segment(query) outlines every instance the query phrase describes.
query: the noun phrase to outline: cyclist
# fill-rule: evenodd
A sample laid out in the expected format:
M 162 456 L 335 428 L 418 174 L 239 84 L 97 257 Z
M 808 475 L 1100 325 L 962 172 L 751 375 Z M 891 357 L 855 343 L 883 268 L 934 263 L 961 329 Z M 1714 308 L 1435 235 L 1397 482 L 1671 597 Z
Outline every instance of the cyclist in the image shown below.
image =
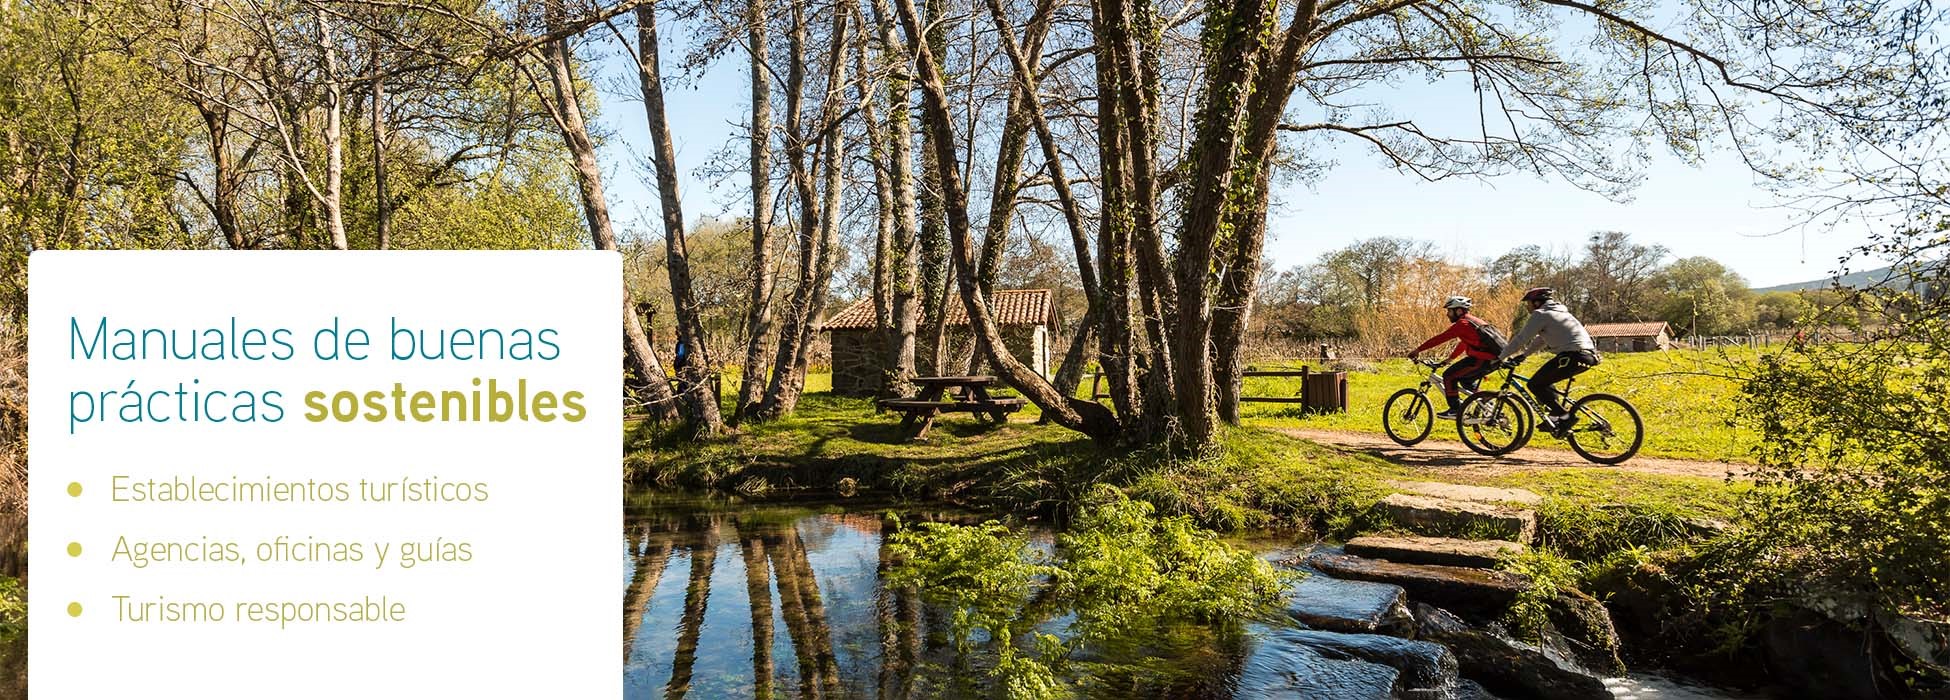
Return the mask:
M 1554 291 L 1548 287 L 1537 287 L 1527 291 L 1522 298 L 1532 313 L 1498 357 L 1498 361 L 1521 364 L 1534 345 L 1540 344 L 1554 356 L 1528 380 L 1528 386 L 1534 396 L 1550 412 L 1537 428 L 1555 434 L 1570 428 L 1577 420 L 1562 406 L 1562 398 L 1554 385 L 1569 379 L 1599 364 L 1601 359 L 1583 324 L 1574 317 L 1563 304 L 1553 299 Z
M 1450 340 L 1458 341 L 1446 361 L 1464 357 L 1443 371 L 1443 390 L 1448 409 L 1435 415 L 1435 419 L 1454 420 L 1459 409 L 1459 389 L 1466 389 L 1473 393 L 1480 384 L 1480 380 L 1496 369 L 1498 354 L 1506 345 L 1502 336 L 1494 326 L 1470 313 L 1474 302 L 1467 296 L 1450 296 L 1443 305 L 1451 324 L 1447 329 L 1427 341 L 1408 354 L 1409 359 L 1416 360 L 1421 352 L 1440 346 Z

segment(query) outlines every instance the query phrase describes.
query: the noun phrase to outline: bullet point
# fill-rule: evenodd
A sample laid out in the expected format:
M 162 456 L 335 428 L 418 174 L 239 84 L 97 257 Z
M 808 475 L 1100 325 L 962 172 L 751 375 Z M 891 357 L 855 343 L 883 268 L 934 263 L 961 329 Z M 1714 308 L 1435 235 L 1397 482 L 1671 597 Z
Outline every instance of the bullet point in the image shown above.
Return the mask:
M 78 482 L 71 482 L 68 486 L 67 490 L 70 496 L 77 497 L 81 495 L 82 491 L 82 485 Z
M 76 602 L 71 602 L 67 608 L 68 614 L 72 617 L 79 617 L 82 613 L 82 607 L 80 603 Z
M 77 542 L 71 542 L 66 549 L 70 557 L 79 557 L 82 552 L 82 546 Z

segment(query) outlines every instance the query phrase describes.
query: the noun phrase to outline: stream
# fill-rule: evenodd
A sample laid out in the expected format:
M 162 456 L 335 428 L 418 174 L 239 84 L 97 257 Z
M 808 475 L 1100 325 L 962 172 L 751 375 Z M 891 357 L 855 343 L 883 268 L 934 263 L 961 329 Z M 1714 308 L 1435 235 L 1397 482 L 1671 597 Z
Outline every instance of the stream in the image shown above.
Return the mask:
M 979 653 L 958 659 L 944 637 L 949 613 L 879 583 L 889 562 L 882 544 L 887 512 L 911 521 L 934 519 L 972 523 L 978 516 L 863 502 L 747 503 L 727 497 L 646 490 L 631 493 L 626 506 L 623 556 L 625 697 L 768 698 L 782 697 L 947 698 L 995 696 Z M 1100 650 L 1073 658 L 1067 680 L 1087 698 L 1318 698 L 1333 700 L 1402 697 L 1456 699 L 1497 697 L 1436 663 L 1417 665 L 1432 645 L 1372 635 L 1340 635 L 1276 623 L 1252 623 L 1229 630 L 1187 624 L 1164 630 L 1137 649 Z M 1746 697 L 1649 673 L 1604 680 L 1614 697 L 1638 700 L 1721 700 Z M 1296 588 L 1292 595 L 1336 596 L 1332 584 Z M 1267 557 L 1282 555 L 1280 543 L 1243 541 Z M 1398 679 L 1425 675 L 1424 689 L 1400 693 Z M 1045 624 L 1041 631 L 1061 635 L 1064 619 Z

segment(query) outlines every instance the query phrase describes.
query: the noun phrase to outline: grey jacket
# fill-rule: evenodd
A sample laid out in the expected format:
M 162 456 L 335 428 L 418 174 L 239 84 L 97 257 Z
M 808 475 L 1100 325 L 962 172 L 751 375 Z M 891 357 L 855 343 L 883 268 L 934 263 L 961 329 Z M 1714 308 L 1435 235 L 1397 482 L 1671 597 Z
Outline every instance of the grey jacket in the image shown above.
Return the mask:
M 1506 346 L 1499 360 L 1530 352 L 1540 341 L 1546 350 L 1553 354 L 1585 350 L 1595 350 L 1595 346 L 1582 323 L 1572 316 L 1562 303 L 1550 301 L 1532 313 Z

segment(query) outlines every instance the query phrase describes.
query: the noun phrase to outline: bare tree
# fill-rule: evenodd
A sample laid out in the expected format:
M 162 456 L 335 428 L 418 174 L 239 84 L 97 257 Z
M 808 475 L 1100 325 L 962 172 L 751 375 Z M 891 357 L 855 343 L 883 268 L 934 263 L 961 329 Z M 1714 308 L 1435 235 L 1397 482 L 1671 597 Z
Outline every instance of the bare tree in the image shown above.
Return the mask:
M 537 50 L 548 73 L 553 97 L 553 115 L 573 158 L 579 192 L 593 243 L 598 250 L 619 251 L 603 188 L 603 176 L 584 120 L 571 61 L 568 40 L 565 36 L 541 43 Z M 626 365 L 631 375 L 626 387 L 658 420 L 673 421 L 679 417 L 662 364 L 649 339 L 634 305 L 626 296 L 622 310 Z M 553 8 L 551 28 L 560 22 L 559 5 Z M 539 93 L 543 89 L 537 81 L 534 86 Z
M 771 185 L 772 126 L 771 121 L 771 68 L 769 64 L 768 10 L 766 0 L 750 0 L 745 18 L 751 82 L 750 173 L 752 263 L 750 275 L 750 300 L 746 317 L 746 344 L 734 420 L 742 420 L 761 400 L 767 383 L 766 346 L 771 326 L 774 289 L 771 219 L 773 208 Z
M 845 144 L 843 123 L 849 12 L 833 11 L 826 58 L 824 91 L 819 118 L 810 130 L 802 118 L 799 96 L 803 89 L 803 72 L 796 67 L 802 63 L 807 35 L 803 6 L 793 4 L 790 64 L 795 67 L 788 75 L 786 150 L 799 213 L 797 231 L 799 252 L 798 283 L 778 338 L 772 379 L 758 413 L 766 418 L 792 412 L 803 393 L 809 350 L 830 290 L 840 217 L 839 200 Z M 817 139 L 817 151 L 809 159 L 808 146 Z M 819 175 L 823 175 L 824 193 L 821 197 Z
M 683 388 L 682 404 L 693 435 L 697 437 L 713 436 L 724 431 L 715 388 L 717 381 L 692 285 L 687 241 L 677 181 L 675 155 L 666 114 L 655 6 L 642 4 L 636 8 L 638 36 L 637 61 L 649 130 L 653 139 L 655 177 L 658 188 L 666 243 L 666 265 L 674 307 L 678 343 L 683 352 L 676 358 L 679 381 Z
M 888 376 L 883 380 L 882 393 L 889 396 L 905 396 L 913 394 L 912 380 L 916 375 L 916 341 L 920 312 L 919 227 L 917 194 L 913 169 L 912 88 L 907 76 L 911 73 L 912 56 L 894 36 L 894 20 L 885 9 L 885 0 L 872 0 L 868 7 L 872 12 L 882 65 L 887 81 L 888 111 L 885 123 L 885 174 L 888 185 L 888 203 L 893 209 L 882 214 L 891 224 L 889 241 L 884 251 L 878 251 L 876 265 L 886 273 L 889 321 L 886 327 Z M 869 131 L 880 132 L 879 122 L 869 117 Z
M 1092 0 L 1087 39 L 1057 51 L 1088 51 L 1096 68 L 1058 101 L 1066 116 L 1094 105 L 1095 144 L 1070 142 L 1097 155 L 1091 184 L 1099 211 L 1095 243 L 1101 362 L 1114 408 L 1106 417 L 1014 363 L 1005 347 L 984 349 L 1004 377 L 1055 420 L 1109 441 L 1169 442 L 1190 450 L 1213 443 L 1222 419 L 1235 419 L 1241 344 L 1261 274 L 1267 210 L 1276 171 L 1294 164 L 1299 144 L 1318 138 L 1350 138 L 1402 172 L 1425 179 L 1488 178 L 1519 171 L 1556 177 L 1606 196 L 1624 197 L 1639 179 L 1637 154 L 1654 143 L 1694 160 L 1711 143 L 1728 143 L 1765 178 L 1786 172 L 1754 146 L 1769 141 L 1870 143 L 1926 116 L 1933 56 L 1889 37 L 1921 37 L 1941 25 L 1941 14 L 1913 0 L 1869 4 L 1859 12 L 1812 6 L 1746 11 L 1691 7 L 1658 24 L 1684 28 L 1664 32 L 1627 10 L 1575 0 L 1546 0 L 1543 11 L 1492 11 L 1444 0 L 1264 0 L 1167 8 L 1144 0 Z M 968 114 L 955 114 L 942 48 L 930 36 L 940 24 L 907 2 L 897 4 L 923 89 L 931 181 L 938 181 L 955 265 L 980 265 L 968 248 L 967 177 L 955 166 L 972 140 L 956 141 Z M 1425 114 L 1400 114 L 1351 102 L 1349 93 L 1413 72 L 1457 79 L 1471 87 L 1474 102 L 1449 111 L 1479 115 L 1470 129 L 1447 133 Z M 994 345 L 981 274 L 955 274 L 978 340 Z M 1773 48 L 1805 43 L 1846 59 L 1814 66 Z M 1009 61 L 1018 75 L 1040 71 L 1034 51 Z M 1729 95 L 1770 105 L 1771 120 Z M 1004 193 L 1013 183 L 994 182 L 989 192 Z

